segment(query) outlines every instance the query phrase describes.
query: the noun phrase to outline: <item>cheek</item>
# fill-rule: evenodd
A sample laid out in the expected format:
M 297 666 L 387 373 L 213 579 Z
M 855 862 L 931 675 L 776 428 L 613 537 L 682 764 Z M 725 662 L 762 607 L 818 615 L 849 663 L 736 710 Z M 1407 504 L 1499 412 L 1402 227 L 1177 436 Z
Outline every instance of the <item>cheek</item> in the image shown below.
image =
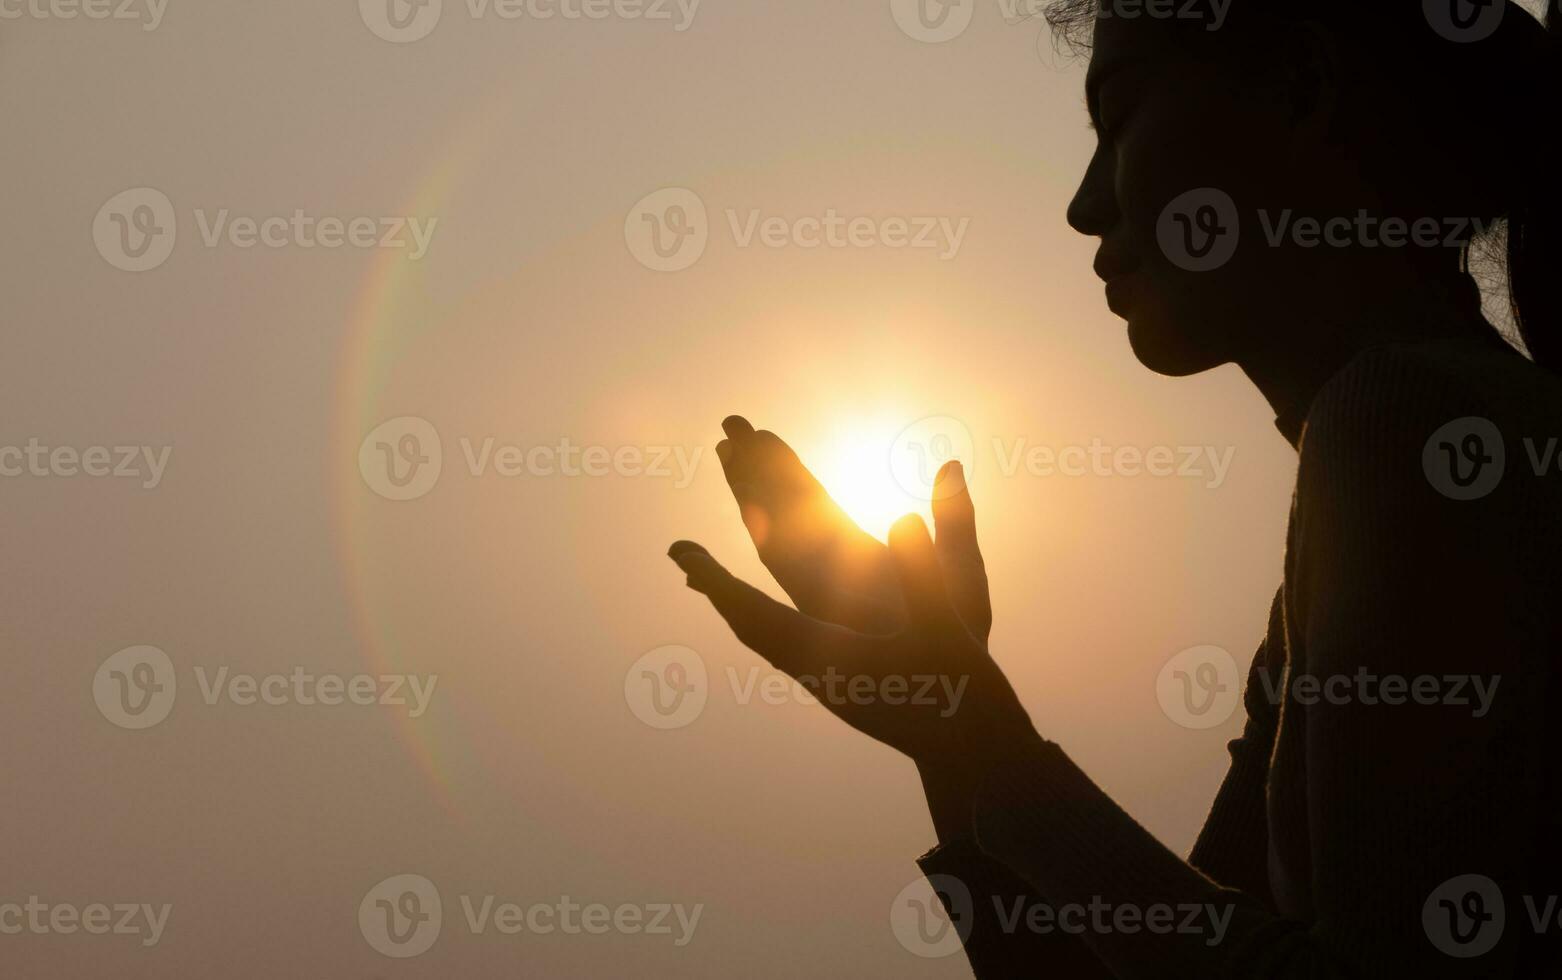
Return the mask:
M 1268 197 L 1264 187 L 1280 151 L 1267 134 L 1267 121 L 1251 118 L 1252 114 L 1220 91 L 1206 87 L 1195 90 L 1171 90 L 1149 104 L 1119 142 L 1117 150 L 1117 193 L 1122 215 L 1137 241 L 1147 247 L 1147 257 L 1154 257 L 1157 225 L 1168 204 L 1187 192 L 1203 188 L 1215 188 L 1231 196 L 1240 211 L 1247 212 L 1245 203 Z
M 1241 345 L 1256 308 L 1265 301 L 1265 291 L 1257 285 L 1274 279 L 1255 219 L 1244 203 L 1263 198 L 1262 186 L 1274 169 L 1266 160 L 1264 141 L 1251 135 L 1263 129 L 1205 95 L 1203 112 L 1161 110 L 1145 114 L 1118 142 L 1116 180 L 1123 225 L 1142 259 L 1142 302 L 1130 319 L 1130 339 L 1141 360 L 1162 374 L 1192 374 L 1228 360 Z M 1211 187 L 1228 194 L 1236 206 L 1241 236 L 1234 253 L 1223 266 L 1207 271 L 1190 271 L 1163 252 L 1158 230 L 1168 205 L 1188 192 Z

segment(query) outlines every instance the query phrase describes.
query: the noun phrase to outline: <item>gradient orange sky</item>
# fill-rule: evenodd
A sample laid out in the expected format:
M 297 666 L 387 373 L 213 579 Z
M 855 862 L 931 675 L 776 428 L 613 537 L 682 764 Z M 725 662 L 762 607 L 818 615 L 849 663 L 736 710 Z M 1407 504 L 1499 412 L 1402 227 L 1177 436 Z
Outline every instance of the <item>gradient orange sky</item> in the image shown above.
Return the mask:
M 977 448 L 972 480 L 995 599 L 993 648 L 1037 722 L 1164 842 L 1186 853 L 1220 778 L 1241 716 L 1203 732 L 1174 725 L 1156 704 L 1159 668 L 1188 646 L 1224 646 L 1245 670 L 1277 586 L 1294 460 L 1260 399 L 1233 368 L 1174 382 L 1138 367 L 1089 267 L 1094 245 L 1066 228 L 1063 211 L 1091 151 L 1078 66 L 1038 57 L 1039 23 L 1005 24 L 998 2 L 977 3 L 969 29 L 948 43 L 921 43 L 899 30 L 886 2 L 702 3 L 688 31 L 642 21 L 475 21 L 455 2 L 430 38 L 399 46 L 371 34 L 352 3 L 173 3 L 155 32 L 127 23 L 22 19 L 0 23 L 0 160 L 6 312 L 0 445 L 171 445 L 170 464 L 156 489 L 87 478 L 0 479 L 7 708 L 0 716 L 13 788 L 0 831 L 11 844 L 0 899 L 172 903 L 166 935 L 150 950 L 112 936 L 0 936 L 11 976 L 755 976 L 959 977 L 964 959 L 920 960 L 898 946 L 889 908 L 933 838 L 911 765 L 805 705 L 736 704 L 725 678 L 757 666 L 663 555 L 671 540 L 690 537 L 767 589 L 711 450 L 734 411 L 787 437 L 877 533 L 903 504 L 875 460 L 902 427 L 930 415 L 961 419 Z M 688 946 L 641 937 L 469 935 L 460 923 L 456 895 L 705 905 Z M 194 211 L 438 217 L 437 235 L 421 261 L 376 250 L 204 247 Z M 437 692 L 423 717 L 378 707 L 205 705 L 191 676 L 205 671 L 438 674 Z M 738 247 L 725 213 L 797 216 L 847 214 L 969 220 L 958 255 L 889 248 Z M 459 440 L 503 444 L 676 448 L 704 453 L 687 487 L 659 477 L 472 476 Z M 1218 487 L 1176 477 L 1004 475 L 999 447 L 1091 445 L 1230 448 L 1230 469 Z M 355 914 L 366 889 L 395 873 L 426 874 L 445 895 L 445 934 L 418 959 L 384 959 L 359 936 Z M 180 670 L 179 700 L 167 721 L 142 733 L 117 729 L 93 705 L 92 676 L 109 654 L 139 643 L 160 647 Z M 179 244 L 161 269 L 125 274 L 102 261 L 90 232 L 99 207 L 120 191 L 145 185 L 166 192 L 179 214 Z M 643 653 L 671 643 L 697 650 L 714 680 L 705 712 L 685 729 L 654 731 L 625 705 L 624 674 Z M 382 500 L 359 476 L 359 440 L 400 415 L 426 418 L 441 434 L 446 468 L 433 492 L 412 502 Z M 625 217 L 643 196 L 666 186 L 696 190 L 711 214 L 708 249 L 684 272 L 651 272 L 625 246 Z

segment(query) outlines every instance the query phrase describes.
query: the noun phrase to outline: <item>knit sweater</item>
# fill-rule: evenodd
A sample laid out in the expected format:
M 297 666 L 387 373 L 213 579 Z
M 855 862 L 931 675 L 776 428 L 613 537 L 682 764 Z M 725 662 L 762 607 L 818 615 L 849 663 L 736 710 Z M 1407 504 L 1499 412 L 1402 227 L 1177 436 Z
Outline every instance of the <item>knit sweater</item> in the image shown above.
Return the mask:
M 1176 857 L 1112 801 L 1054 743 L 1040 738 L 999 752 L 974 806 L 974 838 L 948 842 L 919 860 L 925 873 L 958 879 L 971 899 L 940 891 L 977 977 L 1276 978 L 1556 976 L 1562 959 L 1562 850 L 1557 843 L 1562 770 L 1552 719 L 1562 638 L 1562 381 L 1493 340 L 1473 338 L 1380 346 L 1360 353 L 1316 393 L 1303 419 L 1278 422 L 1300 454 L 1282 584 L 1248 678 L 1244 733 L 1230 744 L 1231 765 L 1188 862 Z

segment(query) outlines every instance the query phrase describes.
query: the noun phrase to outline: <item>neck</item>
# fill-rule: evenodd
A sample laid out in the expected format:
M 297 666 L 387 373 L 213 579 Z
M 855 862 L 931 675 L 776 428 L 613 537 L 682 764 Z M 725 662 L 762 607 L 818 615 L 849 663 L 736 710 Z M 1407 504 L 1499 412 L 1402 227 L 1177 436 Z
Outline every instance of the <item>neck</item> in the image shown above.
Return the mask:
M 1459 338 L 1491 338 L 1496 335 L 1481 313 L 1479 288 L 1461 271 L 1456 278 L 1399 280 L 1396 286 L 1383 279 L 1374 288 L 1358 289 L 1340 281 L 1305 291 L 1312 297 L 1354 296 L 1350 309 L 1302 301 L 1288 307 L 1293 311 L 1275 323 L 1260 343 L 1235 361 L 1268 401 L 1285 436 L 1295 445 L 1305 416 L 1318 390 L 1360 352 L 1383 344 Z

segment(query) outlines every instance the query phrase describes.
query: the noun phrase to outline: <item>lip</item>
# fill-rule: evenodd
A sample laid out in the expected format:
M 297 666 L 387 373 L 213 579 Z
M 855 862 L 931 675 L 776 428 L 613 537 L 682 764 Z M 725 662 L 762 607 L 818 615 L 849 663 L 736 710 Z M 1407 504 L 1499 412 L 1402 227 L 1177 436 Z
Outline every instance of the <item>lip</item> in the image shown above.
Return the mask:
M 1108 308 L 1119 315 L 1124 315 L 1132 294 L 1130 287 L 1132 282 L 1132 274 L 1120 274 L 1112 278 L 1105 283 L 1105 294 Z
M 1097 253 L 1093 263 L 1093 270 L 1102 281 L 1109 284 L 1114 281 L 1131 274 L 1139 268 L 1139 262 L 1127 256 L 1119 254 L 1114 254 L 1104 248 Z

